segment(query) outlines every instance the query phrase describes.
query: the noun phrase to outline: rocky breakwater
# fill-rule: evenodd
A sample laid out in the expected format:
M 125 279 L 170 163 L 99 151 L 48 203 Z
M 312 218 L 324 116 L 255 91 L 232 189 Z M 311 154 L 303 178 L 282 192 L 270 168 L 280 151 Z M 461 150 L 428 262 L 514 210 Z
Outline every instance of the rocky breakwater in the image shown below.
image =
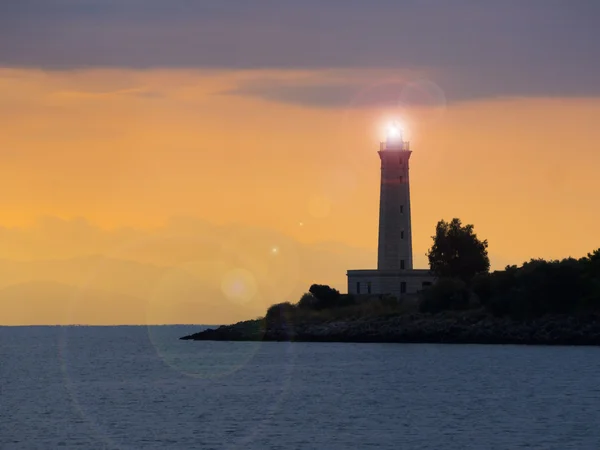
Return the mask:
M 494 317 L 482 312 L 466 311 L 434 314 L 415 313 L 389 316 L 377 316 L 330 320 L 315 319 L 309 320 L 267 322 L 263 319 L 251 320 L 207 330 L 180 338 L 186 340 L 246 341 L 346 342 L 399 343 L 452 343 L 497 344 L 560 345 L 600 345 L 600 317 L 593 315 L 583 317 L 567 316 L 549 316 L 531 320 L 518 320 Z

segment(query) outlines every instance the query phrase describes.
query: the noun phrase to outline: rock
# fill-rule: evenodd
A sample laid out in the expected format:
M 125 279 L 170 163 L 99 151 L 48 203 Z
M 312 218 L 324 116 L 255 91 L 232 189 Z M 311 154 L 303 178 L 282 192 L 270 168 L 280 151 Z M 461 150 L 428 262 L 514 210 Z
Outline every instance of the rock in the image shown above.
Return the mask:
M 186 340 L 249 341 L 302 341 L 333 342 L 464 343 L 497 344 L 570 345 L 600 345 L 600 320 L 594 316 L 576 319 L 568 316 L 557 316 L 541 318 L 534 321 L 521 321 L 495 317 L 473 311 L 433 314 L 411 314 L 381 317 L 360 318 L 330 321 L 315 319 L 311 322 L 305 320 L 298 323 L 269 323 L 267 327 L 263 319 L 251 320 L 207 330 L 180 338 Z

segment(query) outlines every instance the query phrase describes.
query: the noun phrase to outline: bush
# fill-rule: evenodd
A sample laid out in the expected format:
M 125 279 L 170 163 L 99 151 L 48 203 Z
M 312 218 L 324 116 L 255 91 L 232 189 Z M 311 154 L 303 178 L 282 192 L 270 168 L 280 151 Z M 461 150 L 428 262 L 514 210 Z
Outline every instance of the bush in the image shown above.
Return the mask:
M 282 323 L 318 318 L 332 320 L 381 315 L 412 313 L 417 309 L 422 312 L 435 313 L 447 310 L 462 310 L 472 307 L 471 300 L 477 298 L 485 310 L 495 316 L 506 316 L 517 319 L 530 319 L 549 314 L 600 314 L 600 249 L 578 260 L 569 258 L 558 261 L 532 260 L 519 267 L 513 265 L 492 273 L 480 273 L 471 280 L 469 289 L 465 281 L 455 278 L 441 278 L 432 286 L 421 292 L 416 303 L 405 296 L 401 301 L 387 295 L 373 295 L 371 299 L 344 294 L 326 285 L 313 284 L 295 306 L 289 303 L 281 303 L 270 307 L 266 315 L 266 321 Z
M 462 310 L 468 308 L 470 295 L 465 283 L 461 280 L 452 278 L 444 278 L 437 281 L 435 284 L 421 292 L 421 297 L 419 305 L 419 311 L 429 313 L 435 313 L 447 310 Z
M 596 254 L 591 254 L 579 260 L 571 258 L 553 261 L 534 259 L 524 263 L 522 267 L 509 266 L 503 271 L 498 271 L 489 275 L 489 298 L 482 304 L 495 316 L 508 316 L 519 319 L 530 319 L 547 315 L 573 314 L 579 312 L 592 312 L 600 310 L 600 274 L 596 274 Z M 481 286 L 486 283 L 478 281 L 476 293 L 484 298 L 486 289 Z
M 400 301 L 394 296 L 392 295 L 386 294 L 381 296 L 379 302 L 380 300 L 381 305 L 387 308 L 395 308 L 399 306 L 400 305 Z
M 353 295 L 349 294 L 340 294 L 340 295 L 336 303 L 336 307 L 342 308 L 356 305 L 357 303 L 356 299 Z
M 323 309 L 335 307 L 341 295 L 340 292 L 326 285 L 314 284 L 310 286 L 309 291 L 318 301 L 316 302 L 315 309 Z
M 305 293 L 297 303 L 297 307 L 302 310 L 313 310 L 317 309 L 317 306 L 319 301 L 315 296 L 310 293 Z
M 484 305 L 489 304 L 494 292 L 493 290 L 492 279 L 489 274 L 479 274 L 471 281 L 471 288 L 473 292 L 476 296 L 481 304 Z
M 292 321 L 295 310 L 295 306 L 288 302 L 273 305 L 268 308 L 265 318 L 267 323 L 274 324 L 288 323 Z

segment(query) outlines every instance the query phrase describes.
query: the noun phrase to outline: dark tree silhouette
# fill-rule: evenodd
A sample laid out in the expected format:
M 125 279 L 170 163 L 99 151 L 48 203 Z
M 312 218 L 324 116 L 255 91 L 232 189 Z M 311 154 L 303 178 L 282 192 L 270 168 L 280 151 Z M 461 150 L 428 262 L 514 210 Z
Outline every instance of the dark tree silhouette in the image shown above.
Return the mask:
M 337 290 L 326 285 L 312 284 L 309 289 L 309 293 L 313 295 L 318 301 L 316 305 L 317 309 L 322 309 L 334 307 L 340 298 L 340 292 Z
M 487 240 L 482 241 L 478 239 L 471 224 L 463 226 L 459 218 L 455 218 L 448 222 L 443 220 L 439 221 L 436 227 L 436 234 L 432 237 L 434 242 L 427 254 L 432 273 L 441 278 L 457 278 L 469 283 L 475 275 L 489 272 L 490 264 L 487 249 L 488 245 Z
M 277 324 L 289 322 L 293 316 L 295 307 L 290 302 L 285 302 L 283 303 L 275 304 L 268 308 L 265 318 L 268 323 L 277 323 Z
M 308 292 L 304 294 L 303 294 L 301 298 L 298 302 L 297 304 L 298 308 L 302 309 L 303 310 L 307 310 L 316 309 L 319 301 L 312 293 Z

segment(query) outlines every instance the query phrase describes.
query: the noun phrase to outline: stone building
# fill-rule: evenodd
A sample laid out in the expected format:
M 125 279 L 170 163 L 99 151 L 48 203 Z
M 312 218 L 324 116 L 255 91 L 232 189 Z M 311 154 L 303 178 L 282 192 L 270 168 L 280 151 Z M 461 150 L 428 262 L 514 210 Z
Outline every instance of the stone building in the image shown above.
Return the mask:
M 434 278 L 427 269 L 413 269 L 409 169 L 409 160 L 412 152 L 408 141 L 404 141 L 401 130 L 395 126 L 391 126 L 386 141 L 380 143 L 381 175 L 378 248 L 377 269 L 357 270 L 347 270 L 349 294 L 390 294 L 399 298 L 408 294 L 414 294 L 433 283 Z

